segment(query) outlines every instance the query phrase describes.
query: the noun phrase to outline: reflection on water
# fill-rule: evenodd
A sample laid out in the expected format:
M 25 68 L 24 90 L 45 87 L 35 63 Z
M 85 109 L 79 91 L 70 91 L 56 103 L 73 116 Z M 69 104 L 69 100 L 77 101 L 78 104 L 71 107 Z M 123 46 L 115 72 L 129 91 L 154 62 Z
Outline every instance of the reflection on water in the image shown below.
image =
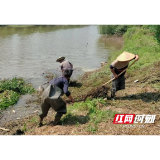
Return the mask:
M 12 78 L 15 76 L 24 78 L 30 80 L 34 87 L 37 87 L 42 84 L 46 81 L 44 78 L 43 73 L 47 71 L 60 75 L 59 63 L 56 62 L 56 59 L 61 56 L 65 56 L 69 61 L 73 63 L 75 69 L 79 68 L 85 71 L 95 69 L 100 67 L 100 61 L 106 61 L 109 53 L 110 53 L 117 49 L 113 44 L 113 43 L 109 46 L 105 45 L 104 41 L 101 41 L 101 36 L 98 32 L 97 26 L 60 26 L 38 26 L 18 27 L 14 27 L 8 26 L 4 27 L 0 27 L 0 53 L 1 57 L 0 62 L 0 78 Z M 77 77 L 78 72 L 75 72 L 76 74 L 73 73 L 73 78 Z

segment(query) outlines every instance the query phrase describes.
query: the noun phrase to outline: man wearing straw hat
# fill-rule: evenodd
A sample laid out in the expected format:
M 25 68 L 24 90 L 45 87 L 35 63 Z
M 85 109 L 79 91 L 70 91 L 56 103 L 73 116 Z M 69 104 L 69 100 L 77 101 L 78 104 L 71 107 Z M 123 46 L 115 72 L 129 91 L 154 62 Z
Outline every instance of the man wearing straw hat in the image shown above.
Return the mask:
M 73 64 L 71 63 L 67 60 L 65 60 L 65 57 L 60 57 L 55 61 L 60 63 L 60 66 L 62 71 L 62 75 L 64 75 L 64 71 L 67 70 L 68 70 L 69 78 L 68 80 L 70 80 L 70 78 L 73 72 Z
M 110 69 L 112 73 L 111 76 L 111 78 L 115 78 L 112 82 L 111 97 L 114 101 L 115 95 L 115 93 L 119 90 L 125 89 L 125 76 L 124 78 L 125 73 L 130 61 L 134 59 L 135 59 L 136 62 L 139 58 L 140 57 L 136 54 L 134 54 L 124 51 L 122 54 L 117 57 L 117 59 L 112 62 L 110 66 Z
M 69 97 L 73 104 L 75 102 L 72 96 L 71 95 L 70 91 L 68 89 L 68 83 L 69 73 L 68 71 L 64 71 L 64 75 L 53 79 L 49 82 L 49 86 L 45 89 L 42 95 L 42 99 L 41 106 L 42 113 L 40 114 L 39 115 L 40 119 L 39 126 L 41 126 L 43 125 L 42 121 L 43 122 L 44 117 L 46 117 L 51 106 L 56 112 L 57 112 L 55 116 L 55 120 L 50 124 L 55 125 L 57 125 L 60 120 L 62 116 L 62 115 L 67 113 L 66 104 L 62 99 L 61 97 L 64 93 L 67 97 Z

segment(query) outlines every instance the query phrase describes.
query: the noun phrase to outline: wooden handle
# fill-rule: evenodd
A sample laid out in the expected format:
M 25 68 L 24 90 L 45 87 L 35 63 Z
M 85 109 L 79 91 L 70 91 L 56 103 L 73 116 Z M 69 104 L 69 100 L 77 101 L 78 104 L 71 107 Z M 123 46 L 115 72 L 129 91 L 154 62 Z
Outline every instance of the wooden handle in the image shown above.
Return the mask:
M 1 128 L 0 126 L 0 129 L 5 131 L 9 131 L 9 129 Z
M 118 73 L 118 77 L 122 74 L 136 62 L 135 60 L 131 65 L 124 70 L 119 74 Z M 104 84 L 101 86 L 103 86 L 109 83 L 115 79 L 115 77 L 113 78 Z

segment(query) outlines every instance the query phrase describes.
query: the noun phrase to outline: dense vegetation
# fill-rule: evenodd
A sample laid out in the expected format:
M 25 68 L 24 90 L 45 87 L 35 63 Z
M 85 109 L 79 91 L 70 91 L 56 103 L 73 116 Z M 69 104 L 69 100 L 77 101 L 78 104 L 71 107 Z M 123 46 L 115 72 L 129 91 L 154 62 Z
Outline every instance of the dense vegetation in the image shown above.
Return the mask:
M 159 45 L 160 39 L 160 25 L 146 25 L 134 26 L 128 25 L 130 26 L 122 25 L 109 25 L 107 26 L 100 26 L 100 32 L 104 34 L 112 35 L 114 34 L 123 35 L 124 41 L 124 45 L 122 49 L 113 55 L 112 56 L 109 60 L 110 62 L 114 60 L 118 55 L 124 51 L 127 51 L 131 53 L 138 54 L 140 58 L 138 62 L 132 68 L 132 70 L 144 67 L 149 65 L 158 60 L 160 56 L 160 43 Z
M 127 32 L 128 28 L 131 28 L 136 27 L 149 29 L 150 34 L 152 33 L 157 40 L 159 44 L 160 42 L 160 25 L 136 25 L 132 26 L 134 25 L 102 25 L 100 26 L 99 27 L 100 34 L 115 35 L 123 35 Z
M 21 78 L 14 78 L 11 80 L 6 79 L 2 81 L 0 81 L 0 109 L 4 109 L 10 106 L 16 104 L 20 96 L 21 95 L 25 94 L 29 94 L 35 92 L 34 88 L 29 84 L 28 84 Z

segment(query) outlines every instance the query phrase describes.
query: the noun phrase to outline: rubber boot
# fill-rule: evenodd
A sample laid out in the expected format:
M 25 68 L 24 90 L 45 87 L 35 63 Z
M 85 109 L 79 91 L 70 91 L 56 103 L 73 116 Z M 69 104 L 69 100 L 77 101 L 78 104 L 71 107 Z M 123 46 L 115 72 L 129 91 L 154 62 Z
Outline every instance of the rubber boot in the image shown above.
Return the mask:
M 43 125 L 42 121 L 43 123 L 43 118 L 39 117 L 39 123 L 38 127 L 44 126 Z
M 63 115 L 58 114 L 57 113 L 53 122 L 53 125 L 57 125 L 59 123 L 62 116 Z

